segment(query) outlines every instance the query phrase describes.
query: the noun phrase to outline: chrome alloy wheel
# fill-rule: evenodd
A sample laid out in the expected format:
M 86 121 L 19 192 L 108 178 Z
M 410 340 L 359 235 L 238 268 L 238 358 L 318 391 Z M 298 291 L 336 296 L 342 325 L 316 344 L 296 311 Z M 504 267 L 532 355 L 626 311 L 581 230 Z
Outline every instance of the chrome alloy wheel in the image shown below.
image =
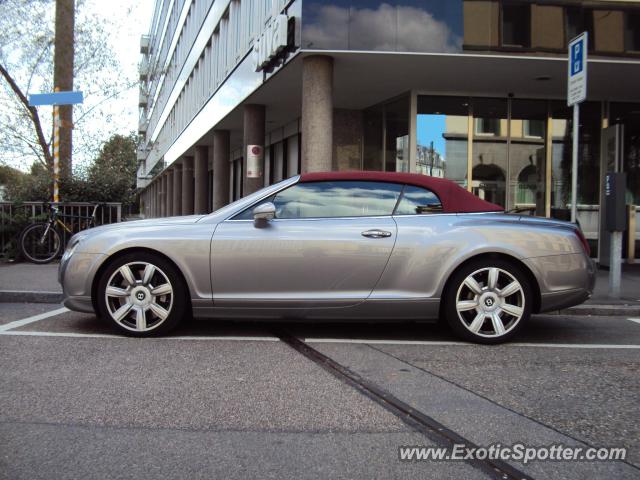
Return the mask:
M 165 321 L 171 312 L 174 294 L 172 286 L 166 274 L 158 267 L 150 263 L 141 261 L 124 264 L 113 273 L 107 282 L 107 286 L 105 290 L 105 302 L 109 313 L 113 320 L 127 330 L 138 332 L 147 332 L 155 329 Z
M 489 338 L 496 338 L 504 335 L 513 329 L 521 319 L 525 310 L 525 294 L 519 281 L 507 271 L 494 267 L 488 267 L 477 270 L 466 277 L 458 289 L 456 296 L 456 310 L 459 318 L 464 326 L 473 334 Z

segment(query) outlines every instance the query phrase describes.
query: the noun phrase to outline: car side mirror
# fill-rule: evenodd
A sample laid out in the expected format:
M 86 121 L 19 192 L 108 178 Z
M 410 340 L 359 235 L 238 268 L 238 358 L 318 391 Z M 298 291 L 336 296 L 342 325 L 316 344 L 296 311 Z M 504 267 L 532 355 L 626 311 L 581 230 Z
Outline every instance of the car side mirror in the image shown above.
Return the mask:
M 266 202 L 261 204 L 254 208 L 253 212 L 254 220 L 254 224 L 256 228 L 262 228 L 266 227 L 267 223 L 275 217 L 276 210 L 275 205 L 271 202 Z

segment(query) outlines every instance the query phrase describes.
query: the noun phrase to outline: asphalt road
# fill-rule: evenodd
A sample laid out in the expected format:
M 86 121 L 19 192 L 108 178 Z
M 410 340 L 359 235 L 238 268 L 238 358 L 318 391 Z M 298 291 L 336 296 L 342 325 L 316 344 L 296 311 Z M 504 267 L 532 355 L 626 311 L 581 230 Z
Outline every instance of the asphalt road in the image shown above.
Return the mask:
M 282 342 L 277 334 L 287 332 L 386 394 L 478 446 L 524 444 L 535 446 L 558 444 L 585 447 L 627 447 L 627 461 L 509 463 L 530 478 L 640 478 L 640 356 L 640 323 L 625 318 L 537 316 L 514 344 L 488 347 L 460 343 L 440 326 L 427 324 L 385 325 L 315 325 L 189 321 L 170 337 L 155 339 L 123 338 L 91 315 L 60 311 L 60 305 L 0 304 L 0 479 L 114 478 L 499 478 L 466 461 L 400 462 L 398 450 L 401 445 L 432 446 L 439 440 L 394 413 L 389 407 Z

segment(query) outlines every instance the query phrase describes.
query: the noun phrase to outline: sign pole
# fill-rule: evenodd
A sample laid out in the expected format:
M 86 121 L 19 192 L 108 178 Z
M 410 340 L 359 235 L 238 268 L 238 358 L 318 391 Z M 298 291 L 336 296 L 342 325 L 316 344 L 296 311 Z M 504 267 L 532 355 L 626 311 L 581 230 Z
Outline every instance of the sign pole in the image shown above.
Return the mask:
M 58 105 L 53 105 L 53 127 L 54 131 L 53 146 L 53 203 L 59 203 L 59 130 L 60 119 L 59 116 L 59 109 Z
M 571 222 L 577 222 L 577 200 L 578 159 L 579 141 L 579 104 L 587 98 L 587 63 L 588 41 L 588 32 L 583 32 L 569 42 L 568 49 L 567 94 L 567 105 L 573 107 L 572 150 L 571 196 Z
M 573 117 L 572 150 L 572 166 L 571 189 L 571 222 L 576 222 L 577 216 L 577 189 L 578 167 L 579 129 L 579 103 L 575 103 L 573 106 Z

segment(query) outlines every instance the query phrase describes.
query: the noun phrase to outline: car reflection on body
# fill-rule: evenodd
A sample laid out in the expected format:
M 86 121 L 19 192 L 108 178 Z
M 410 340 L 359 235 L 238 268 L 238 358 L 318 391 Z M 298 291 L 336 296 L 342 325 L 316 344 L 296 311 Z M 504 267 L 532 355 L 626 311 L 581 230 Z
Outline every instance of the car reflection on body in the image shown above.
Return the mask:
M 332 172 L 303 174 L 267 187 L 208 215 L 152 219 L 100 227 L 76 235 L 70 241 L 60 265 L 59 275 L 65 295 L 64 305 L 73 310 L 96 313 L 123 333 L 141 337 L 168 333 L 186 316 L 217 318 L 355 321 L 419 321 L 443 318 L 460 338 L 481 343 L 499 343 L 513 337 L 526 324 L 532 313 L 562 309 L 582 302 L 590 296 L 594 282 L 594 271 L 585 239 L 577 225 L 561 221 L 505 214 L 502 208 L 480 199 L 449 180 L 414 174 L 375 172 Z

